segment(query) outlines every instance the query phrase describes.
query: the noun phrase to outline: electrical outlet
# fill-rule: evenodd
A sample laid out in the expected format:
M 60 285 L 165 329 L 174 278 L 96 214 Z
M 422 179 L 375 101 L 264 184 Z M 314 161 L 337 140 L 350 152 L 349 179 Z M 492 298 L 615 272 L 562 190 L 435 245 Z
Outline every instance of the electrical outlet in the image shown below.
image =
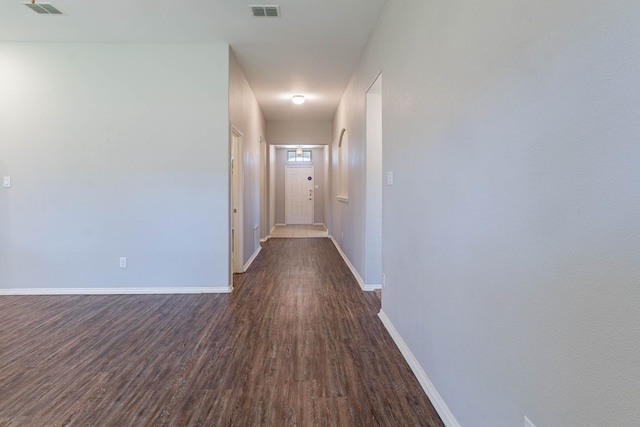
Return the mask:
M 529 420 L 527 416 L 524 416 L 524 427 L 535 427 L 535 425 Z
M 120 269 L 121 268 L 126 268 L 127 266 L 127 258 L 125 257 L 120 257 L 119 262 Z

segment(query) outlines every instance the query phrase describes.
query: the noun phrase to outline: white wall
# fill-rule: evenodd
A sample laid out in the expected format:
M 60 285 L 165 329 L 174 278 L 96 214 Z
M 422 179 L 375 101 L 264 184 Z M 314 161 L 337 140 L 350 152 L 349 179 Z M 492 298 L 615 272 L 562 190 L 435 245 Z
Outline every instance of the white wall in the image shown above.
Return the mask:
M 328 145 L 331 141 L 331 121 L 267 121 L 267 129 L 268 143 L 274 145 Z
M 365 98 L 366 92 L 376 78 L 377 73 L 371 77 L 370 82 L 351 81 L 344 94 L 333 121 L 331 152 L 331 224 L 329 231 L 362 278 L 366 277 L 365 257 L 366 199 L 366 106 Z M 339 165 L 339 151 L 340 137 L 344 128 L 346 130 L 344 139 L 348 140 L 347 148 L 348 180 L 348 199 L 342 198 L 338 199 L 340 182 Z
M 383 171 L 395 172 L 395 185 L 383 187 L 383 264 L 387 285 L 383 292 L 383 308 L 461 426 L 522 426 L 525 413 L 538 427 L 569 426 L 636 425 L 640 415 L 640 315 L 640 168 L 640 36 L 637 25 L 640 3 L 618 0 L 608 2 L 491 0 L 487 2 L 443 2 L 416 0 L 389 0 L 340 104 L 334 123 L 334 139 L 341 128 L 348 128 L 353 184 L 348 205 L 333 202 L 335 229 L 345 230 L 343 246 L 356 268 L 362 256 L 361 236 L 363 180 L 365 111 L 363 105 L 366 89 L 381 70 L 383 74 Z M 334 214 L 343 207 L 343 217 Z
M 54 289 L 199 288 L 228 287 L 228 171 L 226 157 L 228 146 L 228 47 L 224 45 L 158 45 L 0 43 L 0 175 L 12 177 L 13 188 L 0 190 L 0 291 L 42 288 Z M 128 269 L 119 269 L 119 256 L 128 256 Z
M 254 232 L 255 227 L 260 227 L 260 139 L 266 137 L 266 124 L 263 113 L 247 80 L 234 55 L 230 52 L 229 109 L 230 120 L 233 126 L 243 133 L 242 142 L 243 180 L 243 263 L 246 263 L 260 246 L 260 234 L 255 239 Z

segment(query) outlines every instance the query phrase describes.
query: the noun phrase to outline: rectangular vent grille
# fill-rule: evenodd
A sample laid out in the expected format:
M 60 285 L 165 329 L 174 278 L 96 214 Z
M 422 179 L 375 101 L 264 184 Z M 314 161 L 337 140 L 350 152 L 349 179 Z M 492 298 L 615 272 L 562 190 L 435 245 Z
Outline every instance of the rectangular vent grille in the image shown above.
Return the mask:
M 23 3 L 30 9 L 39 14 L 58 15 L 64 14 L 59 10 L 49 3 Z
M 275 5 L 253 5 L 248 7 L 251 7 L 252 16 L 257 17 L 280 17 L 280 13 L 279 6 Z

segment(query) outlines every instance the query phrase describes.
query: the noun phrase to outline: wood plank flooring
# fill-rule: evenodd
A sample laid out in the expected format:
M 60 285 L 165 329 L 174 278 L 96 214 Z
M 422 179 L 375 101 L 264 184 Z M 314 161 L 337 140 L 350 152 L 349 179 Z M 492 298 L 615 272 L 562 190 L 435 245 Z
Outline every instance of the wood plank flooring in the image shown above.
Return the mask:
M 374 293 L 363 293 L 328 238 L 311 239 L 269 239 L 247 273 L 235 277 L 236 288 L 231 295 L 24 296 L 0 296 L 0 426 L 443 426 L 438 416 L 376 314 L 381 303 Z

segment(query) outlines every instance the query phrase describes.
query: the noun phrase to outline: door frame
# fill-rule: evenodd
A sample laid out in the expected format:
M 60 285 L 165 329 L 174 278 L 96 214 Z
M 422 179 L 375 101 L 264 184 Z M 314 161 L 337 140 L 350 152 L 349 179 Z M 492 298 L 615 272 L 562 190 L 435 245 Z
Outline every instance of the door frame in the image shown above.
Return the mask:
M 290 169 L 311 168 L 313 177 L 312 192 L 313 196 L 311 202 L 311 221 L 310 225 L 314 225 L 315 213 L 315 166 L 312 164 L 308 165 L 285 165 L 285 202 L 285 224 L 289 224 L 288 221 L 288 202 L 289 194 L 288 196 L 287 174 L 287 170 Z
M 365 290 L 381 289 L 384 283 L 383 276 L 382 236 L 383 218 L 383 171 L 382 164 L 383 160 L 382 109 L 382 74 L 380 73 L 366 92 L 365 105 L 365 119 L 366 123 L 365 136 L 365 227 L 364 242 L 365 255 L 364 274 Z
M 268 145 L 265 139 L 261 135 L 260 140 L 260 240 L 265 241 L 269 235 L 268 226 L 268 170 L 267 166 L 268 154 Z
M 242 143 L 243 133 L 231 124 L 230 155 L 230 214 L 230 253 L 231 289 L 233 288 L 233 273 L 244 273 L 243 248 L 243 168 Z

